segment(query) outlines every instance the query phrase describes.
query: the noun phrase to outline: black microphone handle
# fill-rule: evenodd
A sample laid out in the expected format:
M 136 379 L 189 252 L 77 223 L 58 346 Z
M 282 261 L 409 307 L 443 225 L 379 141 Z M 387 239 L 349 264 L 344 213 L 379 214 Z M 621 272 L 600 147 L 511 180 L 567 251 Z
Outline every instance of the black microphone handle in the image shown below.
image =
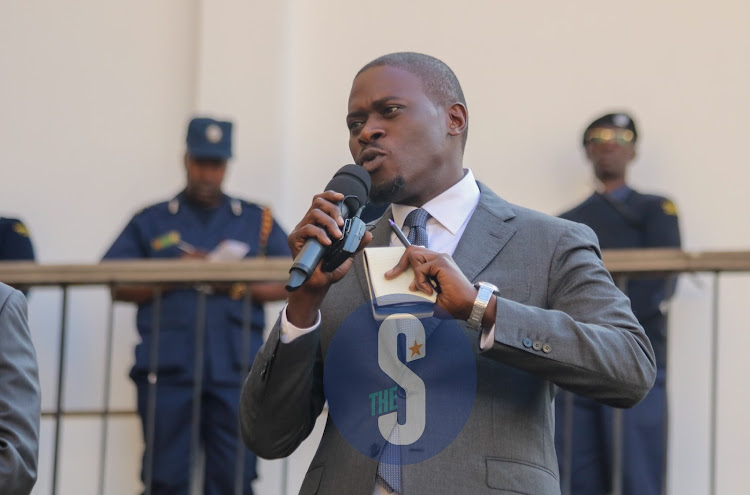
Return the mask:
M 285 289 L 290 292 L 295 290 L 308 280 L 325 254 L 327 246 L 323 246 L 316 238 L 309 238 L 305 243 L 302 249 L 295 258 L 292 266 L 290 270 L 290 276 Z M 343 202 L 338 205 L 343 218 L 348 218 L 348 207 Z

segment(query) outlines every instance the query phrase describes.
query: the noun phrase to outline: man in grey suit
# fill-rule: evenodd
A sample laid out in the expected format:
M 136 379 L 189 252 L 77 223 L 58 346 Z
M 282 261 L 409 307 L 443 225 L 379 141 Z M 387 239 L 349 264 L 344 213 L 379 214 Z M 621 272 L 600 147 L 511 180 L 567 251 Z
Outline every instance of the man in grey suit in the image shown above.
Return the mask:
M 27 318 L 27 307 L 26 300 L 22 293 L 0 282 L 0 491 L 5 495 L 28 495 L 36 482 L 41 400 L 36 355 L 31 339 Z
M 631 311 L 629 300 L 616 288 L 601 261 L 596 237 L 587 227 L 507 203 L 474 178 L 462 164 L 468 126 L 467 106 L 457 77 L 443 62 L 423 54 L 399 53 L 379 57 L 362 68 L 353 81 L 347 118 L 351 156 L 372 176 L 371 201 L 393 204 L 362 239 L 361 246 L 400 245 L 388 226 L 389 218 L 406 228 L 415 245 L 408 247 L 397 266 L 385 275 L 391 279 L 410 266 L 416 274 L 412 286 L 429 294 L 437 287 L 437 306 L 458 322 L 472 353 L 477 386 L 469 416 L 452 442 L 422 462 L 396 464 L 395 477 L 385 456 L 396 445 L 397 460 L 411 450 L 398 438 L 380 438 L 367 453 L 352 445 L 350 432 L 333 421 L 336 411 L 331 407 L 323 438 L 302 485 L 300 494 L 422 494 L 451 493 L 560 494 L 554 442 L 554 399 L 558 386 L 617 407 L 631 407 L 645 396 L 655 379 L 654 355 L 649 342 Z M 288 303 L 254 363 L 243 389 L 240 419 L 244 442 L 262 458 L 289 456 L 310 433 L 329 393 L 323 386 L 333 340 L 349 315 L 370 299 L 362 257 L 359 253 L 328 274 L 318 267 L 307 282 L 289 296 Z M 294 256 L 311 237 L 326 245 L 342 236 L 343 221 L 336 205 L 344 196 L 329 190 L 315 196 L 305 216 L 288 238 Z M 351 380 L 365 373 L 351 364 Z

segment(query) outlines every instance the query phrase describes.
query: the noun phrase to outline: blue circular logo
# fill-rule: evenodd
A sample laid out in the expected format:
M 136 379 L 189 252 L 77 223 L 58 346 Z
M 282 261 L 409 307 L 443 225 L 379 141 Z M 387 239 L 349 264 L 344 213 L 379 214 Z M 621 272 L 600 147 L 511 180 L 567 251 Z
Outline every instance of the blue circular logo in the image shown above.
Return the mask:
M 400 465 L 413 464 L 429 459 L 447 448 L 459 434 L 469 418 L 476 394 L 476 366 L 469 335 L 465 334 L 460 325 L 438 307 L 431 304 L 401 306 L 396 313 L 374 316 L 373 305 L 368 303 L 356 309 L 343 323 L 330 343 L 324 366 L 324 388 L 331 418 L 345 439 L 362 454 L 377 460 L 387 444 L 400 447 Z

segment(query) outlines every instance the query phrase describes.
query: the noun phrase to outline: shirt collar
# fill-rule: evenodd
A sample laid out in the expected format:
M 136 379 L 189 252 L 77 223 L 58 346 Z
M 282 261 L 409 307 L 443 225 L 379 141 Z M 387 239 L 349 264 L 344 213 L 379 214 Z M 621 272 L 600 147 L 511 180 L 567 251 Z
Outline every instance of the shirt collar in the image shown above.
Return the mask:
M 606 194 L 609 196 L 609 197 L 617 201 L 624 202 L 630 194 L 631 190 L 627 185 L 623 185 L 618 188 Z
M 430 215 L 430 216 L 452 234 L 456 235 L 459 230 L 474 210 L 479 201 L 480 192 L 471 169 L 465 169 L 465 175 L 460 181 L 422 206 Z M 394 220 L 398 225 L 402 226 L 408 214 L 417 208 L 412 206 L 393 204 L 392 209 Z

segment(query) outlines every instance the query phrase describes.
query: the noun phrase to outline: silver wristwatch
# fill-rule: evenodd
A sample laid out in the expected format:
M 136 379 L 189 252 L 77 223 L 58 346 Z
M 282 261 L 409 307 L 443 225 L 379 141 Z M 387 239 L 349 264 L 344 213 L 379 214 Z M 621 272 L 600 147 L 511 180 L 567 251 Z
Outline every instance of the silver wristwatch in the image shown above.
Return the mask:
M 478 291 L 471 314 L 467 322 L 468 326 L 473 329 L 477 330 L 481 327 L 482 319 L 488 304 L 493 294 L 499 296 L 498 288 L 493 284 L 486 282 L 479 282 L 473 285 Z

